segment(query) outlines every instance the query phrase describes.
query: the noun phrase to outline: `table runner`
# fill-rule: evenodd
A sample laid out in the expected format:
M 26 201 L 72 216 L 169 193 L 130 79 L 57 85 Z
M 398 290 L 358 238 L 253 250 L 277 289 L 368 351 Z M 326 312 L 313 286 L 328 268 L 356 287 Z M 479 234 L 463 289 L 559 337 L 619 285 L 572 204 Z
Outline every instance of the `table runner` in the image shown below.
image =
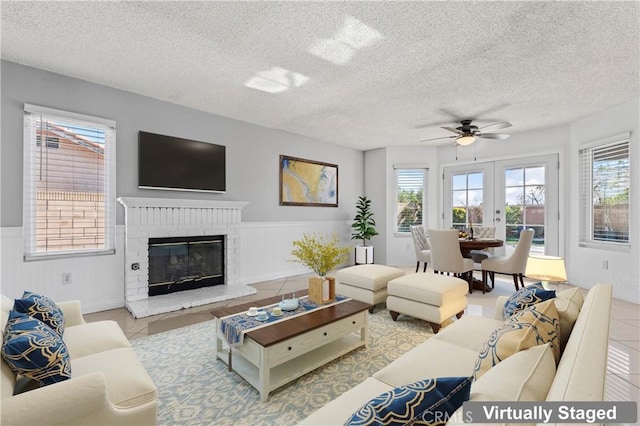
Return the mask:
M 348 297 L 336 295 L 335 302 L 324 304 L 319 304 L 308 299 L 308 296 L 298 298 L 299 305 L 297 309 L 292 311 L 283 311 L 283 315 L 276 317 L 271 315 L 272 308 L 278 306 L 278 303 L 271 304 L 266 306 L 260 307 L 259 310 L 263 310 L 268 312 L 268 319 L 263 321 L 258 320 L 254 317 L 248 316 L 246 312 L 231 315 L 224 317 L 218 319 L 218 331 L 225 339 L 230 346 L 238 346 L 242 344 L 245 333 L 252 331 L 261 327 L 267 326 L 279 321 L 285 320 L 297 316 L 305 314 L 315 309 L 328 307 L 350 300 Z

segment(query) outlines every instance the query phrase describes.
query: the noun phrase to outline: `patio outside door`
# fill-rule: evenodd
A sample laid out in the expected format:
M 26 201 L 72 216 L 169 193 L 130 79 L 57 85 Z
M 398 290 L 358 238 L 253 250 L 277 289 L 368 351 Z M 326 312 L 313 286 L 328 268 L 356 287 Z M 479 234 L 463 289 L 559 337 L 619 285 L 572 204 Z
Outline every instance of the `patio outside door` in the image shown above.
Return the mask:
M 448 167 L 444 167 L 444 205 L 443 222 L 444 228 L 466 229 L 470 222 L 475 226 L 496 226 L 496 238 L 505 240 L 505 246 L 494 250 L 497 256 L 509 256 L 516 245 L 521 230 L 530 228 L 535 230 L 531 253 L 554 255 L 559 255 L 558 155 L 552 155 Z

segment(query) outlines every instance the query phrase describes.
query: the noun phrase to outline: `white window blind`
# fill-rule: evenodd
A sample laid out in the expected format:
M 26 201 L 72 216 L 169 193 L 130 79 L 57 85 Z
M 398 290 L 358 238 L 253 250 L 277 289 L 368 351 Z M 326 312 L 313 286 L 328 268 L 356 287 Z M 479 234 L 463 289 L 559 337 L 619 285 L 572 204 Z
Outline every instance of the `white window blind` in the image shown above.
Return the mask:
M 629 201 L 630 193 L 630 153 L 629 134 L 626 133 L 592 145 L 579 151 L 580 181 L 580 245 L 588 245 L 592 243 L 614 245 L 629 245 L 630 205 Z
M 115 246 L 115 121 L 26 104 L 24 112 L 24 191 L 23 216 L 25 260 L 56 257 L 114 253 Z
M 395 232 L 402 233 L 409 233 L 411 225 L 424 225 L 424 199 L 426 184 L 427 169 L 423 168 L 405 168 L 397 167 L 395 170 L 397 202 L 396 203 L 396 227 Z

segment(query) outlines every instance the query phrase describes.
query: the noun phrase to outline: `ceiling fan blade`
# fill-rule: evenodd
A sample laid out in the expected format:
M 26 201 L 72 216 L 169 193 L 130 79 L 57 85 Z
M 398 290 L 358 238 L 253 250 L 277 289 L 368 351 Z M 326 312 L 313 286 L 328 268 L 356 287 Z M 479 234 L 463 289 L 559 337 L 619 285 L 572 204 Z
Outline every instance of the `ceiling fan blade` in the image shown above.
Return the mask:
M 479 130 L 483 131 L 492 130 L 490 131 L 511 127 L 512 125 L 511 123 L 504 121 L 506 122 L 500 122 L 487 125 L 479 128 Z
M 454 138 L 456 138 L 459 136 L 446 136 L 444 137 L 440 137 L 423 140 L 418 141 L 421 143 L 425 142 L 429 142 L 433 141 L 442 140 Z
M 449 127 L 441 127 L 441 128 L 452 132 L 460 134 L 459 133 L 461 132 L 455 128 Z
M 510 136 L 509 134 L 495 133 L 477 133 L 473 136 L 479 137 L 477 138 L 493 139 L 497 139 L 502 140 L 506 139 Z

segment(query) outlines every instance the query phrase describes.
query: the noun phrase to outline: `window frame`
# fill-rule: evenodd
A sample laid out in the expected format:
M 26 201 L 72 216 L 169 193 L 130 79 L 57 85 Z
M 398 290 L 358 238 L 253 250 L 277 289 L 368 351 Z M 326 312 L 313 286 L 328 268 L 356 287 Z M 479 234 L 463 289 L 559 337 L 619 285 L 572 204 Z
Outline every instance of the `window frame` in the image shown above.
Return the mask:
M 579 184 L 579 220 L 578 241 L 580 247 L 585 247 L 609 250 L 630 251 L 632 234 L 632 193 L 633 181 L 631 178 L 632 156 L 632 151 L 631 136 L 630 132 L 625 132 L 620 134 L 579 146 L 577 154 L 578 162 Z M 629 193 L 627 221 L 628 231 L 628 240 L 621 242 L 595 239 L 593 227 L 594 219 L 593 188 L 593 151 L 612 146 L 619 145 L 627 143 L 628 155 L 628 185 Z M 586 163 L 583 159 L 583 152 L 587 150 L 590 157 L 588 170 L 585 169 Z
M 393 172 L 394 178 L 393 182 L 394 186 L 393 222 L 393 233 L 397 236 L 411 236 L 411 230 L 403 231 L 398 229 L 398 217 L 399 213 L 398 204 L 399 187 L 398 176 L 399 171 L 406 170 L 420 170 L 423 172 L 422 187 L 422 218 L 421 225 L 424 226 L 428 223 L 427 219 L 428 213 L 427 205 L 428 177 L 429 167 L 422 165 L 416 165 L 398 164 L 393 166 Z
M 115 254 L 116 228 L 116 121 L 108 119 L 30 104 L 24 104 L 23 127 L 23 229 L 24 239 L 23 252 L 25 261 L 42 260 L 86 256 Z M 36 227 L 37 219 L 36 203 L 37 197 L 37 183 L 33 176 L 36 151 L 42 149 L 42 143 L 37 144 L 37 136 L 32 123 L 38 115 L 49 117 L 54 120 L 64 121 L 66 120 L 77 123 L 85 123 L 89 126 L 103 128 L 105 132 L 104 161 L 104 188 L 102 192 L 103 196 L 104 216 L 104 246 L 99 248 L 85 248 L 45 251 L 38 251 Z M 46 142 L 44 149 L 59 149 L 48 147 Z

